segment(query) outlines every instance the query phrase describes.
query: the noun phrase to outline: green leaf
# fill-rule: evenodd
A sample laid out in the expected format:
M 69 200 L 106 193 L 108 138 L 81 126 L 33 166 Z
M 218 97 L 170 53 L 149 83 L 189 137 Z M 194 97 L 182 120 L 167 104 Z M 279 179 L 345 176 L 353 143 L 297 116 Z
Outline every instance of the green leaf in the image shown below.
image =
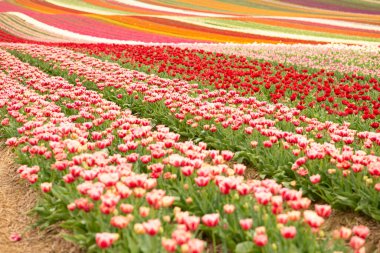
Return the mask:
M 254 246 L 253 242 L 249 241 L 245 241 L 247 242 L 242 242 L 238 244 L 237 245 L 235 249 L 235 252 L 244 253 L 250 253 L 254 251 Z
M 136 243 L 134 239 L 130 238 L 130 240 L 128 240 L 128 246 L 131 253 L 138 253 L 139 251 L 139 245 L 137 244 Z
M 91 245 L 88 249 L 88 252 L 90 253 L 91 252 L 95 252 L 99 250 L 98 246 L 95 244 Z

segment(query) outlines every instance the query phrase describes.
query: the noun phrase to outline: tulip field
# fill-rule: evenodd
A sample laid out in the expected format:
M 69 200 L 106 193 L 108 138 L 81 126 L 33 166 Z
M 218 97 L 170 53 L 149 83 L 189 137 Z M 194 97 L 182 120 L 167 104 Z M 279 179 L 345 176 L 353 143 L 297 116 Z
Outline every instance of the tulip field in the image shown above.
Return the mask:
M 35 207 L 31 210 L 36 219 L 34 226 L 44 231 L 58 226 L 65 240 L 73 243 L 73 252 L 120 253 L 200 252 L 275 253 L 380 252 L 380 5 L 375 1 L 344 0 L 340 1 L 214 1 L 132 1 L 0 0 L 0 142 L 11 154 L 17 168 L 11 171 L 38 193 Z M 14 246 L 29 239 L 24 231 L 12 231 L 7 238 Z M 8 249 L 0 243 L 0 253 L 16 252 Z M 345 217 L 357 217 L 344 223 Z

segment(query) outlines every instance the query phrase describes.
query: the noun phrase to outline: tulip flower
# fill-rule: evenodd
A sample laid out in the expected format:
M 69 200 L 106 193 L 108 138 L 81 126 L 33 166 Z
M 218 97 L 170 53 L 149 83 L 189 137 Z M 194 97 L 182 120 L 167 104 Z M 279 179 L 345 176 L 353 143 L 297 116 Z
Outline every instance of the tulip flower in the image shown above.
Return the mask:
M 310 180 L 312 184 L 318 184 L 320 181 L 321 180 L 321 176 L 318 174 L 310 176 Z
M 15 232 L 11 234 L 9 238 L 11 241 L 16 242 L 21 240 L 22 239 L 21 235 Z
M 219 221 L 219 215 L 218 213 L 214 213 L 212 214 L 207 214 L 202 217 L 202 220 L 203 224 L 209 227 L 214 227 L 218 225 Z
M 364 239 L 368 236 L 370 232 L 368 227 L 361 225 L 357 225 L 359 226 L 354 226 L 352 229 L 353 234 L 355 234 L 355 235 L 360 237 Z
M 291 239 L 295 237 L 297 232 L 296 228 L 293 226 L 289 226 L 291 227 L 285 227 L 281 228 L 281 235 L 286 239 Z
M 315 210 L 318 215 L 325 218 L 329 217 L 331 214 L 331 206 L 327 205 L 317 205 L 316 203 L 315 208 Z
M 52 183 L 46 182 L 45 182 L 41 184 L 40 187 L 43 192 L 46 193 L 50 192 L 52 188 Z
M 268 238 L 266 234 L 258 234 L 253 237 L 253 241 L 258 247 L 262 247 L 266 245 L 268 242 Z
M 364 245 L 365 241 L 364 239 L 357 236 L 353 236 L 350 240 L 349 244 L 353 249 L 357 250 L 359 249 Z
M 247 219 L 242 219 L 239 221 L 240 225 L 243 230 L 247 230 L 251 229 L 253 222 L 253 220 L 249 218 Z
M 97 233 L 96 236 L 95 241 L 96 239 L 96 244 L 97 244 L 99 248 L 104 249 L 111 247 L 114 242 L 119 239 L 119 234 L 115 233 L 109 233 L 103 232 L 105 233 Z
M 151 220 L 147 220 L 149 221 L 145 222 L 142 224 L 145 231 L 145 233 L 150 234 L 148 235 L 152 236 L 156 235 L 161 227 L 161 222 L 157 219 L 153 219 Z

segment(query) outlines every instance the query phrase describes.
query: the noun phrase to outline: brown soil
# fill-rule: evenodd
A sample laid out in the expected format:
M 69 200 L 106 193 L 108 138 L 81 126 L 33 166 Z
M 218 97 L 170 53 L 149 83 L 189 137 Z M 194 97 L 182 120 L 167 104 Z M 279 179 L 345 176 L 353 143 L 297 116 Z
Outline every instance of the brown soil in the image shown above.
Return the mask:
M 339 227 L 344 226 L 351 228 L 356 225 L 363 225 L 367 226 L 370 230 L 370 234 L 366 241 L 366 253 L 380 253 L 380 223 L 368 217 L 361 214 L 356 213 L 352 211 L 344 211 L 334 210 L 331 216 L 327 220 L 324 228 L 328 231 L 332 231 L 339 228 Z
M 81 251 L 77 247 L 61 238 L 60 233 L 63 231 L 58 228 L 53 228 L 42 231 L 30 228 L 37 218 L 31 216 L 27 214 L 35 205 L 38 193 L 31 189 L 26 181 L 21 180 L 16 173 L 17 165 L 14 164 L 13 159 L 14 157 L 8 148 L 3 148 L 0 142 L 0 232 L 0 253 L 76 253 Z M 9 236 L 14 232 L 19 233 L 22 237 L 21 241 L 15 242 L 10 241 Z

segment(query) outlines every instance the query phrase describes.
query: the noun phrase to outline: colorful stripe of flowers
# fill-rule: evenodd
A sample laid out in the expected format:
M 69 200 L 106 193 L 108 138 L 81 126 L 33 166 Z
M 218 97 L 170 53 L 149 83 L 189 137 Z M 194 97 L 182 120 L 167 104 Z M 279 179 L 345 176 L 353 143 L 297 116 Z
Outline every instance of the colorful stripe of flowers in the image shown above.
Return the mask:
M 238 3 L 230 1 L 223 2 L 211 0 L 200 3 L 195 3 L 187 1 L 173 1 L 169 2 L 153 1 L 137 1 L 123 0 L 111 1 L 91 0 L 83 1 L 51 0 L 38 2 L 31 0 L 5 0 L 0 3 L 0 11 L 5 12 L 15 12 L 29 16 L 28 21 L 29 26 L 41 27 L 42 23 L 37 25 L 36 20 L 41 22 L 50 27 L 44 30 L 52 31 L 71 41 L 81 40 L 90 42 L 89 38 L 83 36 L 94 36 L 93 41 L 101 41 L 105 43 L 126 43 L 119 40 L 146 42 L 178 42 L 189 41 L 251 43 L 255 42 L 278 43 L 334 43 L 371 44 L 379 45 L 379 18 L 369 10 L 356 13 L 362 5 L 377 6 L 370 2 L 354 5 L 358 8 L 348 8 L 353 13 L 316 9 L 292 3 L 256 0 L 251 3 Z M 102 34 L 103 26 L 108 26 L 111 30 L 120 31 L 120 36 L 109 42 L 105 39 L 111 39 L 108 31 Z M 69 21 L 57 22 L 56 17 L 64 13 Z M 78 23 L 70 27 L 66 24 L 84 19 L 88 20 L 87 24 Z M 13 26 L 8 22 L 7 29 L 11 32 Z M 38 37 L 39 42 L 47 41 L 42 37 Z M 77 33 L 68 35 L 68 31 Z M 130 32 L 130 37 L 125 37 Z M 152 38 L 146 35 L 151 34 Z M 51 38 L 46 34 L 47 39 Z

